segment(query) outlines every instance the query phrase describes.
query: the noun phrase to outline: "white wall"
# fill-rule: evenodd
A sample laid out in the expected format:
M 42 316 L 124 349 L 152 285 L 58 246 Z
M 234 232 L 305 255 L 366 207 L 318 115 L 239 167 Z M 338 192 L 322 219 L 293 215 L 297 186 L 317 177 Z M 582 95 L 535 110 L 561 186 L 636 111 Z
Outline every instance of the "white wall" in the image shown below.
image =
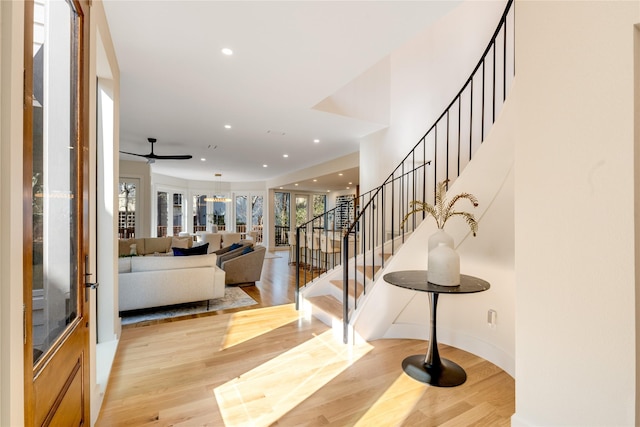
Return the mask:
M 518 128 L 515 153 L 516 301 L 516 411 L 512 425 L 633 426 L 639 421 L 635 413 L 636 389 L 636 259 L 634 233 L 635 153 L 637 140 L 634 136 L 634 26 L 640 19 L 640 3 L 636 1 L 554 2 L 521 1 L 516 4 L 517 23 L 516 27 Z
M 0 232 L 3 237 L 0 242 L 0 425 L 15 426 L 23 425 L 24 404 L 23 371 L 22 309 L 23 304 L 22 245 L 23 240 L 22 211 L 22 132 L 23 118 L 22 114 L 24 7 L 24 2 L 2 1 L 0 5 L 0 204 Z
M 380 185 L 426 132 L 453 99 L 473 70 L 490 39 L 504 10 L 506 1 L 466 1 L 390 55 L 390 127 L 363 138 L 360 145 L 361 166 L 360 171 L 360 188 L 362 193 Z
M 117 263 L 117 220 L 119 125 L 119 69 L 102 2 L 94 2 L 90 10 L 91 42 L 90 87 L 89 91 L 91 101 L 89 118 L 90 140 L 90 174 L 90 234 L 91 272 L 95 275 L 90 278 L 100 284 L 97 291 L 91 292 L 91 326 L 90 330 L 91 396 L 91 426 L 96 422 L 102 404 L 120 334 L 121 325 L 118 310 Z M 103 118 L 97 120 L 99 113 Z

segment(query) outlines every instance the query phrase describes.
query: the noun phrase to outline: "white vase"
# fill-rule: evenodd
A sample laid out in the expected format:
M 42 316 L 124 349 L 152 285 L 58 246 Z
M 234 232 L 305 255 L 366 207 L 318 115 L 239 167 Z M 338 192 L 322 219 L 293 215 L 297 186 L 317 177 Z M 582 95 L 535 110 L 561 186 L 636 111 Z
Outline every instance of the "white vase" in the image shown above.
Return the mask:
M 428 255 L 428 271 L 427 276 L 428 282 L 442 286 L 458 286 L 460 283 L 460 258 L 456 251 L 443 242 L 440 242 L 437 247 L 430 251 Z
M 441 242 L 445 244 L 452 249 L 454 249 L 454 241 L 452 237 L 442 229 L 439 229 L 431 235 L 428 240 L 428 250 L 429 252 L 437 247 Z

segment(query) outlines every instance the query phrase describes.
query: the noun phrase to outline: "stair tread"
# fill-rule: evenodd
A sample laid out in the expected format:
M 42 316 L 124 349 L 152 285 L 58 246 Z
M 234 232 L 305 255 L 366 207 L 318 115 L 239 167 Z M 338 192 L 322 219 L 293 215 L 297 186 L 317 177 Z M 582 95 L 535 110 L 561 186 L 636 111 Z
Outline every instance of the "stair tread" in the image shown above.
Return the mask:
M 307 298 L 308 302 L 324 311 L 337 319 L 343 319 L 343 306 L 341 302 L 331 295 L 321 295 Z
M 386 261 L 393 256 L 392 255 L 392 254 L 387 252 L 383 254 L 381 254 L 383 253 L 379 254 L 379 256 L 384 258 L 385 262 Z
M 381 265 L 377 265 L 373 266 L 369 265 L 366 268 L 360 265 L 357 266 L 358 271 L 362 272 L 369 278 L 373 278 L 377 272 L 381 269 Z
M 349 295 L 354 298 L 356 290 L 358 298 L 363 292 L 363 287 L 362 283 L 353 279 L 349 279 Z M 338 288 L 338 289 L 343 290 L 343 280 L 330 280 L 330 283 Z

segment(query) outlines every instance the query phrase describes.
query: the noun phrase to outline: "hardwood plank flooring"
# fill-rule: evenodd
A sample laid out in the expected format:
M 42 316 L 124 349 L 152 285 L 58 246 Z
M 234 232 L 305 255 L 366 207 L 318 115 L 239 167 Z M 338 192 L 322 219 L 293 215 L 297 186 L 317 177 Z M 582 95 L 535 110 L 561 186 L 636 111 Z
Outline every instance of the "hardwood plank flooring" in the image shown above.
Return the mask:
M 97 426 L 379 426 L 508 426 L 515 407 L 515 384 L 510 376 L 489 362 L 461 350 L 441 345 L 440 354 L 463 365 L 469 377 L 462 386 L 451 388 L 431 387 L 415 381 L 403 373 L 400 362 L 407 356 L 426 352 L 426 342 L 418 340 L 379 340 L 353 346 L 344 346 L 327 326 L 314 318 L 301 317 L 293 306 L 295 267 L 288 265 L 288 252 L 276 252 L 278 258 L 266 258 L 261 282 L 244 288 L 259 304 L 247 308 L 220 311 L 181 320 L 124 328 Z

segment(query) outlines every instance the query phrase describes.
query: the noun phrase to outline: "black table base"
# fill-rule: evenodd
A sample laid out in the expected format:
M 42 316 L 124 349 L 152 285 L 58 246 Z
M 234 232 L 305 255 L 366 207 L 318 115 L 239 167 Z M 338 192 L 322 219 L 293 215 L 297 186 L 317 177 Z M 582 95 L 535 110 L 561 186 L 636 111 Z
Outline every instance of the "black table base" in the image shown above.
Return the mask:
M 442 387 L 453 387 L 463 384 L 466 380 L 467 376 L 463 368 L 448 359 L 440 358 L 440 368 L 430 368 L 426 366 L 424 353 L 407 357 L 403 360 L 402 365 L 404 372 L 415 380 L 435 386 Z
M 483 280 L 472 276 L 460 275 L 461 281 L 458 286 L 441 286 L 428 282 L 428 272 L 423 270 L 410 270 L 389 273 L 384 276 L 384 280 L 391 284 L 399 287 L 428 293 L 430 309 L 430 335 L 429 344 L 426 355 L 415 355 L 405 358 L 402 364 L 404 372 L 415 380 L 435 386 L 444 387 L 453 387 L 463 384 L 466 380 L 467 376 L 463 368 L 451 361 L 440 357 L 439 353 L 436 332 L 438 294 L 465 294 L 485 291 L 490 288 L 490 284 Z

